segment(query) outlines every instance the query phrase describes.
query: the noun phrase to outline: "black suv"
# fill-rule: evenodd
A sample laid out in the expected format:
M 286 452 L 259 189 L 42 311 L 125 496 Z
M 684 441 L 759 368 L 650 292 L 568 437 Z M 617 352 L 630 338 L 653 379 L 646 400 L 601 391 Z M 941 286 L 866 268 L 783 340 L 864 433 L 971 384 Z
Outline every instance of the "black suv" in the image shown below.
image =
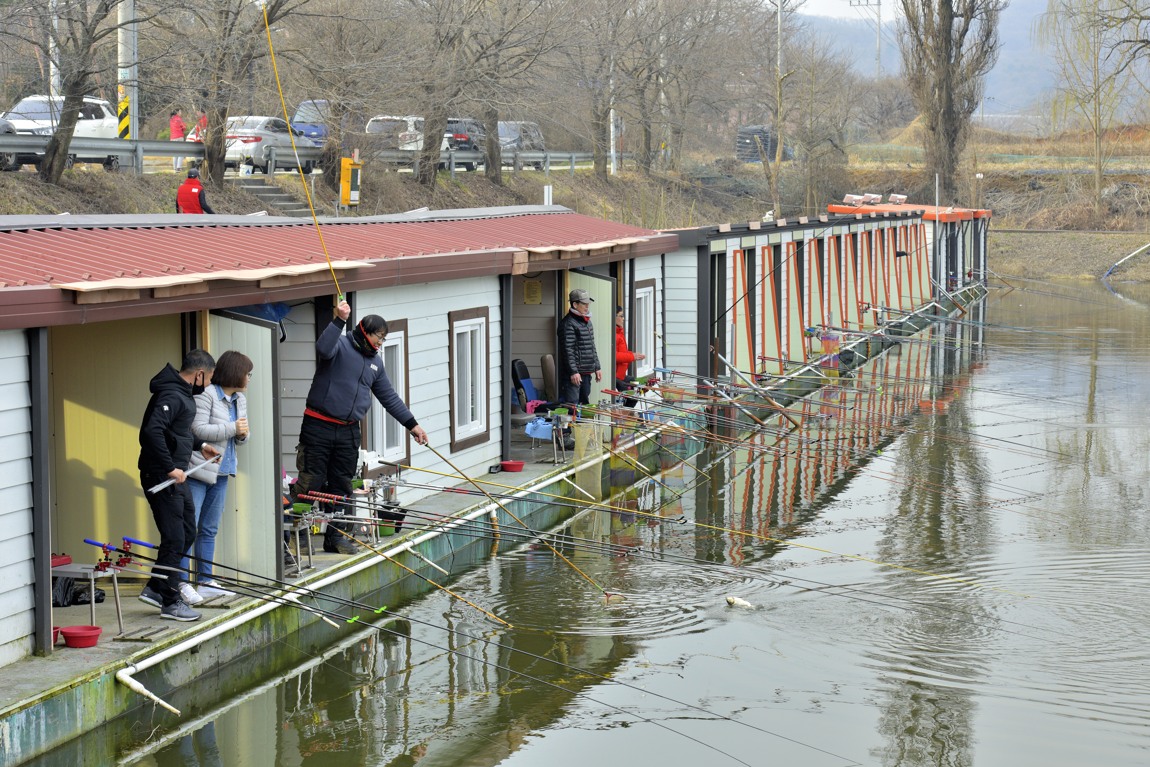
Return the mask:
M 769 161 L 773 161 L 776 154 L 778 139 L 773 128 L 766 125 L 751 125 L 742 127 L 738 130 L 736 140 L 736 158 L 742 162 L 759 162 L 761 158 L 759 152 L 759 142 Z M 784 144 L 783 149 L 783 160 L 793 159 L 793 150 Z
M 477 120 L 469 118 L 449 118 L 444 136 L 446 147 L 451 150 L 485 152 L 485 132 L 481 123 Z M 474 161 L 467 161 L 456 164 L 466 170 L 470 171 L 475 169 L 479 163 Z

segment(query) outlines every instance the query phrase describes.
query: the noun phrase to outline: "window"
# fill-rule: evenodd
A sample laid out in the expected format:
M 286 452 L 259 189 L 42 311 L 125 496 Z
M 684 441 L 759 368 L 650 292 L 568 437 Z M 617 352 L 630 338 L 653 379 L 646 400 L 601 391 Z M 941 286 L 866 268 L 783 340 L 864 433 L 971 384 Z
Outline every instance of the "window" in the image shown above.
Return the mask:
M 449 312 L 449 354 L 451 401 L 451 450 L 456 451 L 486 442 L 489 437 L 488 414 L 490 410 L 488 372 L 488 307 Z
M 632 317 L 635 345 L 633 352 L 645 355 L 645 359 L 635 362 L 634 376 L 641 377 L 651 374 L 656 366 L 656 351 L 655 336 L 656 332 L 655 287 L 654 280 L 636 282 L 634 311 Z
M 406 429 L 380 406 L 376 405 L 371 410 L 369 449 L 379 454 L 382 459 L 388 461 L 405 461 L 409 456 L 409 447 Z M 393 387 L 403 400 L 407 403 L 407 350 L 406 346 L 407 324 L 405 320 L 394 320 L 389 322 L 389 331 L 381 349 L 381 353 L 387 375 Z

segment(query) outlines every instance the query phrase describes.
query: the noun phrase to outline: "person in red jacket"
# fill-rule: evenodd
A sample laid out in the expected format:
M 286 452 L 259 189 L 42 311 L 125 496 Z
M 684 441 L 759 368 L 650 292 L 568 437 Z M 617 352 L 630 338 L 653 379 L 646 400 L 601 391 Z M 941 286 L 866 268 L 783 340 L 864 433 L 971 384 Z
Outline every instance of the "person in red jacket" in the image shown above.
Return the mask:
M 183 120 L 181 110 L 178 108 L 171 112 L 169 124 L 170 130 L 170 140 L 184 142 L 186 133 L 186 125 Z M 184 158 L 181 156 L 173 157 L 173 170 L 178 173 L 182 167 Z
M 198 168 L 190 168 L 186 179 L 177 190 L 176 213 L 199 214 L 214 214 L 215 212 L 207 202 L 203 185 L 200 181 Z
M 628 368 L 632 362 L 645 359 L 645 355 L 641 353 L 635 353 L 629 350 L 627 343 L 624 325 L 624 314 L 622 306 L 617 306 L 615 318 L 616 348 L 616 359 L 615 382 L 616 389 L 621 392 L 633 388 L 628 372 Z M 634 406 L 636 399 L 628 397 L 624 399 L 624 404 L 629 407 Z

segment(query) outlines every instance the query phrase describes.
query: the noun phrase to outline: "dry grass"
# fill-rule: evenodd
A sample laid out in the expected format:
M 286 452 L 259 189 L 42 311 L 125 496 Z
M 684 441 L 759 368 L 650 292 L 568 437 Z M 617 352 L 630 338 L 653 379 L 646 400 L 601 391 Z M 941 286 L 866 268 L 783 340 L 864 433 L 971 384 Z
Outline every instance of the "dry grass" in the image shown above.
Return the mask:
M 1051 232 L 997 231 L 992 228 L 989 240 L 990 268 L 996 273 L 1008 278 L 1012 276 L 1047 279 L 1097 279 L 1121 259 L 1150 242 L 1150 234 L 1095 232 Z M 1132 258 L 1112 275 L 1112 279 L 1128 281 L 1150 281 L 1150 252 Z

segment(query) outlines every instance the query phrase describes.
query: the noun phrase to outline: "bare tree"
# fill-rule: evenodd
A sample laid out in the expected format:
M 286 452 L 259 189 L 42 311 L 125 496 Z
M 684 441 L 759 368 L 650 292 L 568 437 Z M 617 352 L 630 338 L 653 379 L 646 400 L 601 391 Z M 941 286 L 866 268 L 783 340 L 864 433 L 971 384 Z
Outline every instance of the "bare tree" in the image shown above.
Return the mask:
M 178 10 L 153 16 L 153 27 L 168 39 L 170 71 L 183 78 L 183 87 L 196 95 L 197 106 L 207 117 L 207 126 L 202 134 L 205 156 L 203 175 L 216 186 L 223 185 L 226 148 L 226 123 L 233 101 L 248 95 L 250 101 L 256 87 L 255 66 L 269 57 L 269 31 L 278 23 L 301 11 L 309 0 L 268 0 L 261 2 L 246 0 L 197 0 L 197 3 L 181 3 Z M 296 53 L 293 45 L 275 46 L 276 56 L 289 59 Z
M 1125 66 L 1116 48 L 1125 31 L 1124 27 L 1112 27 L 1107 24 L 1102 12 L 1113 4 L 1094 0 L 1050 0 L 1047 12 L 1038 18 L 1035 29 L 1036 38 L 1052 55 L 1057 77 L 1055 108 L 1073 113 L 1086 125 L 1092 137 L 1094 211 L 1097 216 L 1102 214 L 1103 169 L 1107 158 L 1105 136 L 1128 95 L 1133 76 L 1132 70 Z
M 420 182 L 433 187 L 441 160 L 442 138 L 449 116 L 461 116 L 460 109 L 478 108 L 487 134 L 487 177 L 501 181 L 501 166 L 498 139 L 499 104 L 518 100 L 515 89 L 524 85 L 527 74 L 558 44 L 556 30 L 563 9 L 570 0 L 406 0 L 408 25 L 415 45 L 408 51 L 417 65 L 410 81 L 418 90 L 417 101 L 423 105 L 425 137 L 416 172 Z
M 612 110 L 622 101 L 632 84 L 622 72 L 620 64 L 639 43 L 645 29 L 641 8 L 627 3 L 618 3 L 611 0 L 588 0 L 580 5 L 572 20 L 573 37 L 564 51 L 572 76 L 583 95 L 590 112 L 588 123 L 592 146 L 594 171 L 597 176 L 606 180 L 609 161 Z
M 59 75 L 60 95 L 63 99 L 54 134 L 49 141 L 39 167 L 39 175 L 47 183 L 56 184 L 70 163 L 69 150 L 84 98 L 96 87 L 99 75 L 114 71 L 116 60 L 114 43 L 120 26 L 115 20 L 121 0 L 59 0 L 55 3 L 46 3 L 41 0 L 19 0 L 6 5 L 0 33 L 16 39 L 37 52 L 37 56 L 56 68 Z
M 899 47 L 906 79 L 925 128 L 923 140 L 927 167 L 937 174 L 942 202 L 949 204 L 957 202 L 957 166 L 969 134 L 971 116 L 979 105 L 985 77 L 996 61 L 999 49 L 998 20 L 1006 0 L 899 0 L 904 17 L 900 23 Z
M 369 3 L 362 0 L 312 0 L 307 15 L 297 15 L 287 22 L 300 53 L 283 74 L 294 102 L 304 99 L 323 99 L 327 101 L 327 138 L 320 163 L 325 183 L 334 190 L 339 188 L 341 158 L 350 155 L 354 149 L 366 150 L 368 138 L 364 132 L 366 123 L 372 115 L 387 112 L 395 101 L 410 101 L 410 96 L 397 98 L 402 91 L 393 84 L 405 82 L 412 64 L 405 44 L 397 44 L 404 39 L 404 24 L 395 4 Z
M 844 176 L 848 158 L 845 149 L 848 126 L 853 121 L 854 89 L 857 78 L 852 72 L 850 60 L 845 54 L 835 51 L 828 41 L 807 37 L 794 50 L 796 63 L 791 100 L 794 106 L 794 117 L 790 133 L 802 173 L 804 193 L 803 210 L 806 215 L 816 215 L 825 209 L 830 190 L 839 184 Z M 786 212 L 776 208 L 777 215 L 782 216 Z

